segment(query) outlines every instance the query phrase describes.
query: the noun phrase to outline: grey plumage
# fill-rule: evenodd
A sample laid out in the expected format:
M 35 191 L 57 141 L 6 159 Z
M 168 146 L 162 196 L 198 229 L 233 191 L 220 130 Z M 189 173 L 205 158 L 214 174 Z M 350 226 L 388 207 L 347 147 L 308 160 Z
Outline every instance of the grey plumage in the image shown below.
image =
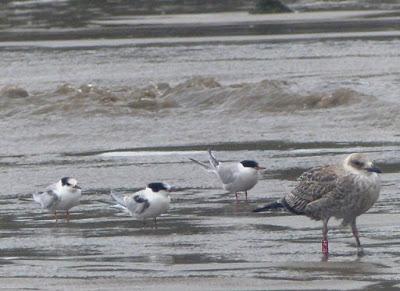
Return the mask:
M 257 184 L 258 180 L 258 171 L 266 168 L 260 167 L 256 161 L 250 160 L 244 160 L 240 162 L 232 163 L 227 163 L 219 162 L 214 155 L 211 150 L 208 150 L 209 158 L 209 165 L 206 164 L 191 158 L 188 158 L 192 161 L 206 169 L 206 170 L 215 174 L 220 180 L 224 189 L 232 193 L 235 193 L 236 201 L 238 201 L 238 192 L 244 192 L 247 201 L 247 191 L 253 188 Z
M 347 157 L 341 165 L 331 165 L 313 168 L 305 172 L 298 178 L 298 182 L 294 189 L 278 202 L 256 209 L 255 212 L 259 212 L 275 208 L 280 204 L 290 211 L 296 214 L 302 214 L 316 220 L 322 220 L 324 223 L 324 239 L 327 243 L 327 223 L 331 216 L 343 220 L 343 224 L 350 224 L 352 228 L 358 247 L 361 247 L 358 236 L 358 231 L 356 225 L 356 218 L 367 211 L 378 200 L 380 189 L 380 179 L 378 175 L 381 171 L 373 165 L 364 154 L 355 153 Z
M 44 192 L 34 193 L 33 195 L 33 199 L 40 204 L 43 209 L 53 209 L 56 205 L 56 204 L 60 199 L 53 189 L 48 189 Z
M 209 161 L 211 165 L 215 168 L 221 163 L 216 159 L 216 158 L 212 152 L 211 149 L 208 149 L 209 157 Z
M 133 195 L 133 200 L 139 205 L 142 207 L 139 210 L 138 208 L 138 213 L 141 214 L 147 209 L 148 209 L 150 205 L 149 200 L 144 197 L 142 197 L 139 195 L 135 195 L 134 197 Z
M 110 195 L 111 193 L 112 198 L 121 206 L 125 208 L 127 207 L 126 202 L 125 204 L 124 194 L 117 192 L 115 192 L 111 190 Z

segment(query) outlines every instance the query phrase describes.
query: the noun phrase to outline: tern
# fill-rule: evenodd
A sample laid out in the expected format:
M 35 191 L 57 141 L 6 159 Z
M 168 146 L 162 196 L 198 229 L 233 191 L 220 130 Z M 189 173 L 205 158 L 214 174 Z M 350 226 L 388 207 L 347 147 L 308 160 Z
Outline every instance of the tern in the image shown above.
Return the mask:
M 190 160 L 198 164 L 207 170 L 211 172 L 215 173 L 222 183 L 223 185 L 223 189 L 231 193 L 235 193 L 236 201 L 238 201 L 238 192 L 244 192 L 247 201 L 247 192 L 251 189 L 257 184 L 258 180 L 258 171 L 266 168 L 260 166 L 256 161 L 250 160 L 244 160 L 240 162 L 234 163 L 223 163 L 217 160 L 213 154 L 211 150 L 208 150 L 209 156 L 209 165 L 206 164 L 191 158 Z
M 147 185 L 148 186 L 144 189 L 134 193 L 126 194 L 111 192 L 112 198 L 116 201 L 119 206 L 130 213 L 134 217 L 141 220 L 145 223 L 146 218 L 153 218 L 155 227 L 157 224 L 157 217 L 164 213 L 169 209 L 170 203 L 170 196 L 169 194 L 173 187 L 165 183 L 158 182 L 154 182 Z
M 58 222 L 57 211 L 65 212 L 67 221 L 69 221 L 70 217 L 69 210 L 73 207 L 79 205 L 81 196 L 81 187 L 78 186 L 76 179 L 68 177 L 64 177 L 56 183 L 52 184 L 46 188 L 45 192 L 33 193 L 33 200 L 40 204 L 42 209 L 46 209 L 53 212 L 56 222 Z

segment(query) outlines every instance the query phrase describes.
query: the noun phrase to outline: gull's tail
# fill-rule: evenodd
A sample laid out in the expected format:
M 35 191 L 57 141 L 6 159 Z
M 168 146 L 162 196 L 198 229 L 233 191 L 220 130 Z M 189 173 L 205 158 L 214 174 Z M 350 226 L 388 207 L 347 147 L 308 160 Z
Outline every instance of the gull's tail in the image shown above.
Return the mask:
M 282 200 L 279 200 L 272 203 L 265 205 L 265 206 L 254 209 L 253 212 L 262 212 L 275 209 L 285 208 L 285 205 L 284 205 Z

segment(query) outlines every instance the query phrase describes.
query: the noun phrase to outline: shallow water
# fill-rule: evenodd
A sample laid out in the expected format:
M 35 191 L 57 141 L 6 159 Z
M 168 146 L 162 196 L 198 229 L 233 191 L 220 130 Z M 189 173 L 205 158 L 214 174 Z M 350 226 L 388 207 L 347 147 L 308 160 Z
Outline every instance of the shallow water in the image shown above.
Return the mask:
M 388 288 L 400 284 L 398 263 L 400 235 L 397 225 L 399 217 L 399 108 L 400 59 L 398 34 L 385 30 L 385 36 L 362 32 L 327 34 L 285 35 L 273 40 L 267 36 L 182 39 L 146 39 L 45 41 L 0 43 L 0 132 L 0 186 L 0 254 L 1 282 L 4 288 L 44 288 L 51 289 L 69 286 L 80 289 L 120 287 L 127 290 L 134 284 L 136 288 L 181 290 L 190 289 L 260 290 L 265 289 L 345 289 Z M 314 165 L 339 162 L 348 154 L 356 151 L 368 153 L 384 171 L 381 197 L 374 207 L 359 219 L 359 227 L 366 254 L 362 259 L 356 256 L 353 239 L 349 230 L 332 221 L 330 248 L 332 253 L 327 263 L 320 260 L 321 223 L 279 211 L 261 215 L 250 212 L 256 206 L 279 198 L 292 188 L 298 175 Z M 127 192 L 137 190 L 149 182 L 161 180 L 176 186 L 170 211 L 159 220 L 158 228 L 146 227 L 110 205 L 109 189 Z M 224 193 L 216 179 L 189 161 L 189 157 L 205 161 L 210 146 L 222 161 L 254 159 L 267 168 L 246 201 L 235 202 L 234 196 Z M 84 190 L 81 206 L 74 208 L 71 222 L 54 222 L 51 215 L 40 210 L 30 199 L 30 194 L 67 175 L 76 177 Z

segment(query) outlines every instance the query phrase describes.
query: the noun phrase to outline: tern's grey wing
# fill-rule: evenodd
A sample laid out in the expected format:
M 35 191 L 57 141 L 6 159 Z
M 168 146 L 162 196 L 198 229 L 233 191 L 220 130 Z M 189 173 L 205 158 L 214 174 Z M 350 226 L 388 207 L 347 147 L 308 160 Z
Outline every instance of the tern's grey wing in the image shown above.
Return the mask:
M 50 209 L 53 208 L 60 199 L 54 190 L 48 189 L 44 192 L 38 193 L 33 194 L 33 198 L 36 202 L 40 203 L 42 208 Z
M 57 183 L 56 183 L 49 185 L 46 189 L 46 191 L 50 191 L 57 192 Z
M 142 206 L 140 210 L 138 208 L 138 213 L 140 214 L 144 212 L 150 205 L 149 200 L 145 198 L 140 195 L 135 195 L 133 198 L 135 202 L 136 202 Z
M 142 193 L 138 193 L 140 194 L 134 193 L 136 194 L 132 194 L 127 200 L 126 206 L 132 214 L 134 213 L 138 214 L 142 214 L 148 207 L 149 209 L 150 204 L 148 199 L 146 199 L 145 195 Z
M 229 184 L 234 182 L 237 177 L 238 174 L 237 167 L 236 165 L 226 165 L 220 164 L 216 171 L 217 174 L 221 180 L 223 184 Z
M 298 183 L 294 189 L 284 197 L 284 202 L 291 211 L 301 214 L 305 212 L 305 209 L 309 203 L 315 201 L 333 193 L 337 190 L 338 181 L 339 177 L 335 166 L 324 166 L 310 169 L 301 175 L 298 179 Z

